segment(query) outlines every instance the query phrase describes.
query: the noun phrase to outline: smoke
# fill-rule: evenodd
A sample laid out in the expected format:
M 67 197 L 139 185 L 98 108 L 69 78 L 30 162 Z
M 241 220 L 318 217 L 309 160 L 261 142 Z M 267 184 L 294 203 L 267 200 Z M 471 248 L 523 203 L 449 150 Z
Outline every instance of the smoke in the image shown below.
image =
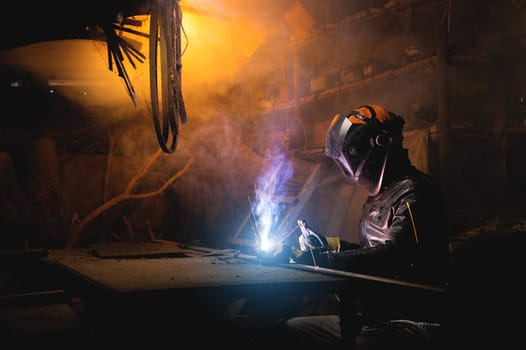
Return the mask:
M 186 34 L 187 44 L 183 59 L 183 64 L 185 75 L 184 83 L 186 88 L 192 88 L 205 84 L 221 84 L 235 80 L 242 71 L 246 63 L 262 44 L 278 30 L 282 30 L 281 18 L 279 17 L 270 22 L 265 17 L 276 11 L 276 2 L 253 1 L 249 2 L 226 0 L 221 1 L 187 0 L 182 2 L 184 31 Z M 263 2 L 265 11 L 254 13 L 254 7 L 262 9 Z
M 394 76 L 384 85 L 383 80 L 339 94 L 337 98 L 318 98 L 318 92 L 360 83 L 369 64 L 378 74 L 403 60 L 408 44 L 405 35 L 398 40 L 387 40 L 402 23 L 402 16 L 386 16 L 393 19 L 380 25 L 341 26 L 329 40 L 314 40 L 298 46 L 296 60 L 292 54 L 292 39 L 297 33 L 284 16 L 295 0 L 182 0 L 181 4 L 183 15 L 182 91 L 188 114 L 188 123 L 179 125 L 179 146 L 173 157 L 165 157 L 163 162 L 181 162 L 186 157 L 195 157 L 194 165 L 177 187 L 181 197 L 193 204 L 190 215 L 202 214 L 207 226 L 203 231 L 218 232 L 217 224 L 231 217 L 233 222 L 224 230 L 234 230 L 247 208 L 247 193 L 254 196 L 249 204 L 256 215 L 261 218 L 257 232 L 263 236 L 282 233 L 277 225 L 283 209 L 269 200 L 284 191 L 284 186 L 295 171 L 287 153 L 288 141 L 294 142 L 290 134 L 299 140 L 307 135 L 317 142 L 326 129 L 315 124 L 327 123 L 333 115 L 362 104 L 379 103 L 407 117 L 416 99 L 425 107 L 432 101 L 432 74 Z M 46 83 L 51 80 L 66 85 L 54 87 L 56 91 L 83 108 L 83 117 L 91 124 L 106 125 L 116 122 L 127 127 L 124 135 L 128 143 L 119 146 L 122 154 L 148 154 L 155 149 L 155 134 L 153 130 L 149 92 L 148 60 L 133 67 L 127 61 L 125 64 L 136 92 L 137 106 L 133 106 L 121 78 L 108 69 L 105 42 L 85 40 L 62 40 L 20 48 L 16 55 L 2 52 L 1 61 L 26 66 Z M 328 28 L 325 23 L 336 24 L 352 20 L 352 16 L 360 11 L 355 2 L 343 1 L 320 2 L 303 0 L 306 10 L 315 20 L 313 32 Z M 148 46 L 146 39 L 128 33 L 121 33 L 147 56 Z M 292 105 L 295 90 L 300 98 L 311 98 L 310 102 L 295 108 L 279 109 L 283 105 Z M 65 112 L 68 118 L 79 119 L 71 109 Z M 148 20 L 137 15 L 144 22 L 141 31 L 147 32 Z

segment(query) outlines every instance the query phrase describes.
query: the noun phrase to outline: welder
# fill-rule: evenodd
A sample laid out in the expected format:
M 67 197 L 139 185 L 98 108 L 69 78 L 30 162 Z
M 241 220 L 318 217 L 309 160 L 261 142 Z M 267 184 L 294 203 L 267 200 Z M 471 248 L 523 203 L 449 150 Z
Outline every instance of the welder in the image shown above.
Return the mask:
M 326 137 L 325 154 L 334 160 L 348 181 L 366 189 L 369 195 L 363 205 L 359 225 L 360 242 L 356 244 L 344 244 L 336 237 L 328 237 L 309 228 L 304 221 L 299 223 L 304 232 L 300 235 L 300 253 L 293 254 L 294 262 L 373 275 L 445 286 L 449 258 L 447 216 L 439 184 L 428 174 L 424 173 L 411 164 L 407 150 L 403 146 L 404 118 L 378 105 L 372 104 L 358 107 L 348 113 L 336 114 L 331 121 Z M 309 315 L 288 319 L 287 326 L 297 337 L 298 341 L 305 341 L 311 345 L 317 342 L 324 344 L 337 344 L 341 341 L 340 315 Z M 401 328 L 425 338 L 439 333 L 440 325 L 433 322 L 404 319 L 397 323 Z M 385 295 L 386 304 L 396 304 L 398 300 L 389 300 L 395 296 Z
M 439 184 L 428 174 L 423 173 L 410 163 L 407 150 L 403 146 L 403 134 L 404 118 L 375 104 L 360 107 L 347 114 L 338 114 L 333 117 L 326 137 L 325 154 L 334 160 L 348 181 L 366 189 L 369 195 L 362 209 L 359 230 L 360 243 L 341 250 L 342 242 L 334 242 L 333 238 L 315 233 L 312 229 L 307 230 L 310 235 L 301 234 L 300 239 L 304 251 L 309 250 L 308 254 L 303 254 L 297 259 L 301 262 L 328 266 L 333 268 L 437 284 L 444 284 L 444 275 L 448 260 L 448 237 L 447 218 Z M 316 257 L 318 261 L 312 261 L 311 249 Z

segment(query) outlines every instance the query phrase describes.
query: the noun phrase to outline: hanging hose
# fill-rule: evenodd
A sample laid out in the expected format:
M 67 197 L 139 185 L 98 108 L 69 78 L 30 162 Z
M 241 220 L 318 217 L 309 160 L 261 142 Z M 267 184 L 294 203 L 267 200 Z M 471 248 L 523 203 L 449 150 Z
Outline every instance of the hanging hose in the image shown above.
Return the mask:
M 123 26 L 124 20 L 118 24 L 104 21 L 103 29 L 106 35 L 108 54 L 108 68 L 113 71 L 113 62 L 120 77 L 124 80 L 128 94 L 136 107 L 136 93 L 124 65 L 124 57 L 128 59 L 133 68 L 137 67 L 134 61 L 144 62 L 145 57 L 133 44 L 118 36 L 115 30 L 124 31 L 149 38 L 149 59 L 150 91 L 153 121 L 158 142 L 162 150 L 166 153 L 172 153 L 176 150 L 178 139 L 179 119 L 183 124 L 188 121 L 182 94 L 181 64 L 181 38 L 182 14 L 179 4 L 179 0 L 151 0 L 150 7 L 150 34 L 143 33 Z M 139 25 L 130 19 L 124 24 Z
M 166 153 L 172 153 L 176 150 L 178 139 L 179 118 L 182 123 L 187 123 L 186 111 L 182 95 L 181 65 L 181 26 L 182 14 L 177 0 L 152 0 L 150 14 L 150 38 L 149 42 L 150 68 L 150 86 L 153 121 L 158 142 L 162 150 Z M 160 74 L 160 83 L 161 101 L 159 101 L 159 87 L 158 70 Z

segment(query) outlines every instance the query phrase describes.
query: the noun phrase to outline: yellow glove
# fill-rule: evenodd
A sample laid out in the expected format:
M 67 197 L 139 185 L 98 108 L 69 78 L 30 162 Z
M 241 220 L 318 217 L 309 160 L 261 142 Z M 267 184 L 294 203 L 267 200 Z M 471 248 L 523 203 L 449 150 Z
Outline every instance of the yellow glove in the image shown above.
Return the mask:
M 339 252 L 341 249 L 341 241 L 339 237 L 326 237 L 327 244 L 329 248 L 330 251 L 335 252 Z

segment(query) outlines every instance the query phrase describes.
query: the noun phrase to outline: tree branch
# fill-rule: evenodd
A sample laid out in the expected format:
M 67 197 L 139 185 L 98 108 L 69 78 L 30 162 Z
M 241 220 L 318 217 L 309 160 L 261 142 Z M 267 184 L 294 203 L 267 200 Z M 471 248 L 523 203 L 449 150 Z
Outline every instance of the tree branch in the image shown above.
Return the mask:
M 72 229 L 69 241 L 67 243 L 66 247 L 71 248 L 75 245 L 81 232 L 86 226 L 91 221 L 110 208 L 125 200 L 132 199 L 140 199 L 154 196 L 162 193 L 176 180 L 185 173 L 195 159 L 190 158 L 185 164 L 181 170 L 171 177 L 160 187 L 156 190 L 151 192 L 134 194 L 131 192 L 137 183 L 147 172 L 155 160 L 161 155 L 162 151 L 160 149 L 148 159 L 140 169 L 137 174 L 132 177 L 125 190 L 125 191 L 106 201 L 92 211 L 87 215 Z

